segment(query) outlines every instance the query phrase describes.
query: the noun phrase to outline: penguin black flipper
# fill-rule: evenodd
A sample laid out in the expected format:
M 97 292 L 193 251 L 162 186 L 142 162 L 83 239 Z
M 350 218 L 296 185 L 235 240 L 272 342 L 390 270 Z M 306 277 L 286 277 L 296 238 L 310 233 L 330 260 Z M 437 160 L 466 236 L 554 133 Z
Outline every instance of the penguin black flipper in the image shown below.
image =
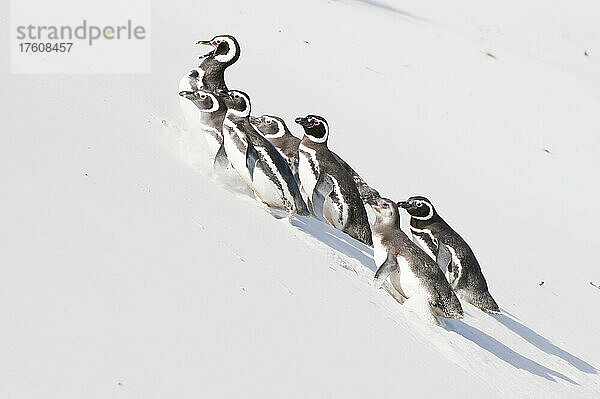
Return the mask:
M 436 261 L 444 273 L 450 271 L 451 273 L 450 267 L 452 260 L 452 255 L 448 247 L 440 241 L 438 243 L 438 251 L 436 257 Z
M 228 159 L 225 151 L 224 144 L 221 144 L 217 153 L 214 160 L 213 167 L 216 169 L 226 169 L 229 164 L 229 160 Z
M 329 195 L 333 191 L 334 185 L 332 178 L 326 173 L 321 173 L 313 191 L 311 200 L 312 204 L 312 208 L 315 216 L 320 219 L 324 219 L 323 212 L 324 202 Z
M 399 265 L 398 265 L 396 257 L 389 251 L 387 251 L 387 258 L 384 262 L 378 269 L 375 274 L 374 279 L 374 287 L 377 289 L 381 288 L 381 287 L 390 274 L 398 269 Z
M 246 165 L 248 169 L 250 176 L 251 180 L 253 180 L 253 176 L 255 167 L 257 163 L 259 160 L 259 154 L 250 141 L 249 140 L 247 144 L 246 157 Z

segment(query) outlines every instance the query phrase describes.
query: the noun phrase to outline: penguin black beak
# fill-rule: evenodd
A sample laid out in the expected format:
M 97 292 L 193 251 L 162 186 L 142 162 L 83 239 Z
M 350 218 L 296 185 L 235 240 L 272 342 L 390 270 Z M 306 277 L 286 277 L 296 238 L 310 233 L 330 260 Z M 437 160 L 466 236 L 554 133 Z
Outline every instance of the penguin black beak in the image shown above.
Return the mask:
M 401 208 L 406 209 L 410 207 L 407 201 L 401 201 L 397 203 L 397 206 Z
M 185 90 L 187 91 L 180 91 L 179 94 L 181 97 L 190 98 L 194 95 L 194 93 L 193 91 L 189 91 Z
M 308 124 L 308 119 L 305 117 L 299 117 L 295 119 L 295 123 L 296 123 L 304 127 L 306 127 Z
M 211 45 L 211 41 L 209 40 L 201 40 L 196 43 L 198 46 L 198 44 L 207 45 Z

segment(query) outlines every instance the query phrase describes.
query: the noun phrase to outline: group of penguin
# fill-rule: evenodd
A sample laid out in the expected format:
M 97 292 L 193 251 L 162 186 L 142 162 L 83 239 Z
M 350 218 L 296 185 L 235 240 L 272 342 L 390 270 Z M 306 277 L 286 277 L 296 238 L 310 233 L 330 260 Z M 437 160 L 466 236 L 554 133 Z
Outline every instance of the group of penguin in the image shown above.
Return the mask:
M 213 39 L 196 43 L 211 46 L 211 50 L 200 57 L 200 65 L 186 73 L 178 85 L 182 109 L 189 124 L 206 138 L 208 154 L 215 170 L 232 170 L 254 193 L 256 198 L 272 208 L 281 209 L 290 214 L 312 215 L 373 248 L 377 269 L 374 279 L 374 287 L 381 288 L 388 279 L 395 291 L 404 299 L 418 300 L 426 304 L 436 317 L 461 318 L 464 313 L 457 296 L 486 312 L 499 313 L 499 307 L 491 295 L 477 259 L 469 246 L 437 213 L 431 201 L 421 196 L 414 196 L 405 201 L 397 202 L 382 197 L 373 189 L 340 157 L 328 148 L 329 126 L 323 116 L 309 115 L 294 119 L 305 131 L 302 139 L 293 136 L 282 118 L 273 115 L 251 116 L 250 97 L 245 92 L 227 89 L 224 76 L 225 70 L 240 58 L 239 42 L 231 35 L 217 35 Z M 410 216 L 410 229 L 414 242 L 401 230 L 399 208 L 406 210 Z M 364 206 L 369 205 L 377 216 L 372 230 Z

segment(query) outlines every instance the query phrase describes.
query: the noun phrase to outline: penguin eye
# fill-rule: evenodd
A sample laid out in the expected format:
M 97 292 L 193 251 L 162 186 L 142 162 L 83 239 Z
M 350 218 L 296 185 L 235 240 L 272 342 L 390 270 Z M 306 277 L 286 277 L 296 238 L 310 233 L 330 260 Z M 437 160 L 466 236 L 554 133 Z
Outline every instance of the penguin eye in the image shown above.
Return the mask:
M 416 206 L 419 207 L 423 206 L 423 203 L 422 202 L 418 202 L 417 201 Z
M 381 206 L 384 208 L 389 208 L 389 205 L 386 203 L 385 203 Z
M 216 41 L 216 44 L 220 44 L 221 42 L 220 38 L 219 40 L 218 38 Z
M 272 120 L 271 119 L 267 119 L 265 120 L 266 124 L 271 124 L 272 122 Z

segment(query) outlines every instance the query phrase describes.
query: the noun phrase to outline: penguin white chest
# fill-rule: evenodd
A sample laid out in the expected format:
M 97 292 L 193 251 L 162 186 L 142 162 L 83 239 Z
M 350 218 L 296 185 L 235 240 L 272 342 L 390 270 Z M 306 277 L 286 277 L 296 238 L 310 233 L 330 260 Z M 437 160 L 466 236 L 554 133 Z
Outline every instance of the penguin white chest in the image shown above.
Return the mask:
M 224 145 L 227 156 L 233 167 L 247 184 L 252 188 L 252 180 L 249 173 L 246 162 L 246 157 L 247 139 L 244 133 L 240 131 L 234 123 L 227 119 L 224 121 L 223 134 Z
M 213 127 L 205 125 L 202 121 L 202 116 L 200 119 L 200 128 L 206 140 L 208 148 L 208 152 L 210 159 L 214 159 L 217 153 L 220 148 L 223 137 L 221 132 L 217 129 Z
M 263 147 L 255 147 L 259 154 L 260 162 L 254 170 L 253 179 L 253 188 L 261 200 L 265 203 L 271 206 L 283 208 L 290 210 L 293 208 L 294 200 L 292 195 L 280 171 L 273 160 L 268 153 Z
M 399 282 L 403 292 L 409 298 L 415 296 L 420 296 L 427 295 L 427 292 L 424 290 L 420 280 L 410 268 L 408 260 L 400 255 L 396 257 L 398 263 L 399 269 L 398 268 L 399 276 Z
M 447 280 L 450 284 L 454 290 L 459 281 L 462 276 L 462 266 L 461 261 L 457 255 L 455 249 L 449 246 L 447 246 L 451 254 L 452 258 L 452 262 L 448 270 L 443 270 Z M 450 271 L 450 267 L 452 268 Z
M 415 233 L 413 229 L 411 227 L 412 237 L 414 242 L 427 254 L 433 259 L 435 260 L 436 259 L 436 255 L 432 252 L 431 248 L 427 245 L 427 243 L 424 238 L 420 235 Z M 431 234 L 431 239 L 434 240 L 433 236 Z M 427 231 L 425 231 L 425 234 L 427 234 Z M 422 231 L 424 230 L 420 230 L 418 231 Z
M 348 204 L 346 203 L 341 191 L 339 184 L 336 179 L 330 176 L 333 186 L 333 190 L 329 197 L 325 200 L 323 208 L 325 216 L 329 223 L 338 229 L 343 229 L 346 225 L 348 218 Z M 332 198 L 336 198 L 335 203 Z
M 313 171 L 313 165 L 317 168 L 316 172 L 319 173 L 315 151 L 301 144 L 299 147 L 299 155 L 298 174 L 300 179 L 300 183 L 302 188 L 308 196 L 308 198 L 311 198 L 313 192 L 317 182 L 317 176 L 315 176 L 315 171 Z
M 378 268 L 386 261 L 387 257 L 387 251 L 386 247 L 384 247 L 382 243 L 381 238 L 379 235 L 373 234 L 374 257 L 375 264 Z

